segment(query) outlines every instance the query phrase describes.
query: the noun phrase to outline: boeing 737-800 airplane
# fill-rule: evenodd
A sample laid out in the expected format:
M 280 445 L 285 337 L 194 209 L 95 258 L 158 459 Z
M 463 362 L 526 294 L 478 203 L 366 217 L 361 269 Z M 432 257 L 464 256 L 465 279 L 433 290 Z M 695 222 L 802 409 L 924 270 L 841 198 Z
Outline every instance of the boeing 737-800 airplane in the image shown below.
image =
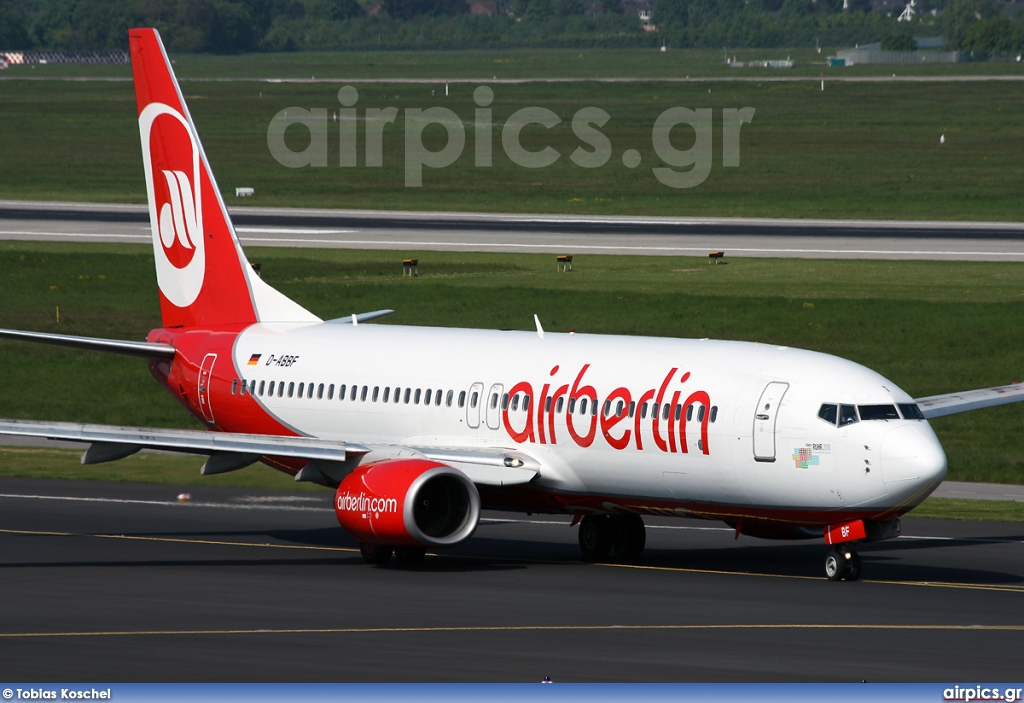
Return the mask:
M 938 487 L 946 473 L 946 458 L 926 418 L 1024 400 L 1024 387 L 1009 386 L 915 400 L 879 374 L 847 360 L 799 349 L 741 342 L 544 333 L 538 321 L 536 332 L 473 330 L 363 324 L 389 310 L 323 321 L 256 277 L 243 254 L 158 33 L 150 28 L 129 32 L 163 326 L 142 343 L 6 330 L 0 336 L 124 354 L 148 360 L 153 374 L 209 431 L 159 429 L 0 420 L 0 433 L 88 442 L 82 463 L 111 461 L 147 448 L 207 454 L 203 475 L 238 470 L 259 460 L 303 480 L 336 487 L 335 510 L 340 523 L 359 540 L 366 561 L 415 560 L 427 549 L 457 544 L 473 535 L 483 508 L 572 515 L 586 559 L 638 557 L 645 545 L 644 515 L 697 517 L 725 521 L 739 533 L 770 538 L 818 538 L 833 546 L 824 561 L 829 579 L 857 579 L 861 563 L 852 545 L 899 535 L 899 519 Z

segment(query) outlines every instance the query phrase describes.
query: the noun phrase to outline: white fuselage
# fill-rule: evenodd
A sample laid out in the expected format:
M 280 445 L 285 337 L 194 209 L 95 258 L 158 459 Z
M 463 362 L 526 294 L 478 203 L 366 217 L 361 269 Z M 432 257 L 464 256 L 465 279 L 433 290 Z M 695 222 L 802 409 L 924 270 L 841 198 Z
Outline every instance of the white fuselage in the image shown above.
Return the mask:
M 649 500 L 653 506 L 678 504 L 713 515 L 743 515 L 746 508 L 776 511 L 780 519 L 814 523 L 827 513 L 907 511 L 930 493 L 945 476 L 945 456 L 931 428 L 924 419 L 859 420 L 841 427 L 818 417 L 823 404 L 854 406 L 912 404 L 914 400 L 888 380 L 861 365 L 829 355 L 778 346 L 742 342 L 430 328 L 324 323 L 309 325 L 254 325 L 239 335 L 233 350 L 235 370 L 255 399 L 273 418 L 302 435 L 359 442 L 376 447 L 507 448 L 533 460 L 541 467 L 534 488 L 556 494 Z

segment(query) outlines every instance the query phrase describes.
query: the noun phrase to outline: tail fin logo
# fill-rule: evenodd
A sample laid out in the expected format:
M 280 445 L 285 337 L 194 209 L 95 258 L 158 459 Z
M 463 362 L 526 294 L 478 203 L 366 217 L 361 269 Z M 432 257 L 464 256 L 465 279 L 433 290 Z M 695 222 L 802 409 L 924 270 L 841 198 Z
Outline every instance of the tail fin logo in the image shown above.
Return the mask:
M 188 122 L 177 110 L 163 103 L 150 103 L 141 113 L 139 118 L 158 283 L 162 294 L 175 306 L 185 308 L 195 302 L 202 288 L 206 266 L 201 187 L 201 156 Z

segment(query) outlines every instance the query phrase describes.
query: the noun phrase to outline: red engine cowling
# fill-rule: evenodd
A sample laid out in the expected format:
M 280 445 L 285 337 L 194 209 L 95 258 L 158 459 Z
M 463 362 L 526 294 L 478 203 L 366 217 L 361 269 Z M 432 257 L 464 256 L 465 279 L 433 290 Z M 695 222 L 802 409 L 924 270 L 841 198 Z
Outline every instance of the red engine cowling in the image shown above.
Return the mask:
M 423 459 L 392 459 L 358 467 L 340 483 L 335 498 L 335 511 L 340 524 L 363 543 L 382 545 L 450 546 L 465 540 L 475 531 L 480 516 L 480 498 L 475 486 L 463 472 L 437 462 Z

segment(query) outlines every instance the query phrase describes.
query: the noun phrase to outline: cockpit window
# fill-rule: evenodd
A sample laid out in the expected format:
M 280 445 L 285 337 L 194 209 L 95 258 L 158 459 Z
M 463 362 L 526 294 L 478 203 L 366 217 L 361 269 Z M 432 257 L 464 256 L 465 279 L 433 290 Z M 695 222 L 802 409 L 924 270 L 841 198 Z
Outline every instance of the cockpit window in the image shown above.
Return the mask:
M 858 408 L 861 419 L 865 421 L 878 420 L 891 420 L 900 418 L 894 405 L 860 405 Z
M 924 420 L 925 417 L 917 404 L 898 404 L 898 407 L 904 419 Z
M 835 404 L 828 404 L 826 403 L 821 406 L 819 410 L 818 417 L 832 425 L 835 426 L 838 418 L 838 406 Z
M 841 427 L 858 422 L 857 408 L 852 405 L 840 405 L 839 412 L 839 421 L 838 426 Z

